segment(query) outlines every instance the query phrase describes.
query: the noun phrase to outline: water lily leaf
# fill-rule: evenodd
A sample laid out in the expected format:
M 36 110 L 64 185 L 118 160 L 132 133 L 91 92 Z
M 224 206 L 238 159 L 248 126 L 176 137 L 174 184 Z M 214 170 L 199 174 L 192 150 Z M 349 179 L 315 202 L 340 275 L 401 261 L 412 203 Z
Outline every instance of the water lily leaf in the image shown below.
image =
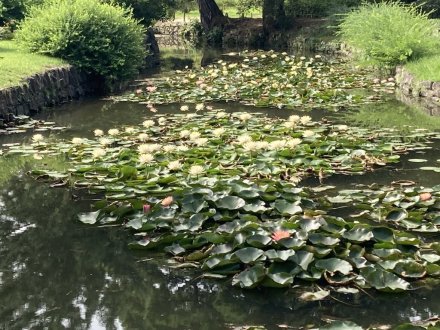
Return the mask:
M 279 262 L 283 262 L 290 258 L 291 256 L 295 255 L 295 251 L 293 250 L 278 250 L 280 251 L 274 250 L 273 249 L 271 250 L 265 251 L 265 255 L 272 261 Z
M 265 278 L 266 274 L 266 269 L 261 265 L 256 265 L 240 273 L 233 278 L 232 283 L 235 286 L 239 286 L 242 288 L 250 289 L 255 287 Z
M 127 180 L 131 179 L 136 178 L 138 172 L 136 168 L 135 167 L 126 165 L 127 166 L 122 166 L 119 171 L 120 174 L 119 175 L 121 179 Z
M 350 231 L 343 233 L 343 237 L 351 241 L 356 243 L 365 242 L 371 240 L 374 236 L 373 232 L 372 231 L 369 227 L 363 226 L 354 226 Z
M 295 250 L 302 248 L 306 243 L 306 241 L 296 238 L 285 238 L 278 241 L 276 242 L 280 245 L 286 248 L 292 249 Z
M 319 328 L 319 330 L 363 330 L 363 328 L 354 323 L 350 321 L 335 321 L 330 324 Z
M 85 224 L 95 224 L 97 221 L 100 214 L 100 211 L 98 211 L 94 212 L 82 213 L 78 215 L 79 221 L 80 221 Z
M 223 209 L 234 210 L 240 209 L 240 208 L 244 207 L 246 203 L 245 200 L 239 197 L 233 196 L 227 196 L 222 198 L 221 198 L 216 201 L 216 206 Z
M 376 240 L 380 242 L 393 242 L 394 238 L 394 233 L 390 228 L 384 227 L 374 227 L 372 230 L 375 241 Z
M 299 206 L 289 202 L 285 200 L 277 200 L 274 205 L 275 209 L 281 213 L 283 215 L 293 215 L 297 214 L 302 213 L 302 208 Z
M 339 272 L 345 275 L 349 274 L 353 269 L 353 268 L 350 263 L 344 260 L 336 258 L 330 258 L 328 259 L 319 260 L 315 263 L 315 267 L 331 273 Z
M 313 260 L 315 259 L 313 253 L 312 253 L 305 251 L 297 251 L 295 255 L 291 257 L 292 262 L 293 261 L 305 271 L 309 268 L 308 267 Z
M 250 248 L 244 248 L 239 250 L 234 253 L 242 263 L 248 264 L 254 262 L 261 257 L 264 253 L 264 251 L 256 248 L 248 247 Z
M 367 267 L 360 270 L 360 273 L 364 278 L 369 285 L 381 291 L 389 291 L 393 292 L 402 291 L 408 290 L 410 284 L 406 281 L 400 278 L 394 274 L 379 268 Z
M 407 261 L 403 261 L 398 263 L 394 269 L 394 272 L 399 275 L 406 278 L 423 278 L 427 273 L 425 266 L 421 264 L 414 261 L 408 260 Z
M 172 254 L 176 256 L 184 253 L 186 250 L 178 244 L 176 244 L 176 243 L 172 245 L 164 248 L 165 252 Z
M 267 245 L 272 241 L 270 237 L 268 236 L 257 234 L 255 235 L 253 235 L 247 238 L 246 242 L 250 245 L 257 248 L 261 248 Z
M 259 201 L 261 202 L 258 202 L 250 204 L 246 204 L 243 208 L 246 212 L 258 213 L 262 213 L 268 210 L 265 206 L 265 204 L 263 201 Z
M 302 294 L 301 295 L 299 298 L 304 301 L 319 301 L 323 300 L 329 296 L 330 295 L 330 291 L 324 290 L 319 290 L 321 291 L 313 292 L 306 292 Z
M 290 286 L 293 282 L 294 278 L 294 276 L 288 273 L 272 273 L 269 271 L 266 277 L 262 283 L 260 283 L 264 286 L 269 287 L 281 288 Z
M 394 221 L 397 222 L 402 221 L 408 217 L 408 213 L 406 210 L 402 209 L 395 209 L 397 210 L 393 210 L 387 214 L 386 219 L 386 220 L 390 221 Z
M 337 245 L 340 241 L 340 239 L 335 237 L 333 237 L 326 235 L 318 233 L 314 233 L 310 235 L 309 236 L 309 240 L 312 244 L 316 245 L 329 246 L 333 246 Z

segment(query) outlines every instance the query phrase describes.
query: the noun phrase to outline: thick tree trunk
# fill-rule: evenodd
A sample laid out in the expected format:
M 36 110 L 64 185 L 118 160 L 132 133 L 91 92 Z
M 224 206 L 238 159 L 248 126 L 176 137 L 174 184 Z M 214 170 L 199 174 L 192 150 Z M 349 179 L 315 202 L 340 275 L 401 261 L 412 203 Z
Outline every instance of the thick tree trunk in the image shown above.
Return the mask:
M 285 22 L 286 20 L 284 4 L 284 0 L 264 0 L 263 7 L 263 24 L 264 30 L 266 34 L 271 31 L 284 27 Z
M 209 30 L 216 26 L 221 25 L 224 21 L 225 18 L 222 12 L 214 0 L 197 0 L 199 8 L 201 23 L 205 30 Z

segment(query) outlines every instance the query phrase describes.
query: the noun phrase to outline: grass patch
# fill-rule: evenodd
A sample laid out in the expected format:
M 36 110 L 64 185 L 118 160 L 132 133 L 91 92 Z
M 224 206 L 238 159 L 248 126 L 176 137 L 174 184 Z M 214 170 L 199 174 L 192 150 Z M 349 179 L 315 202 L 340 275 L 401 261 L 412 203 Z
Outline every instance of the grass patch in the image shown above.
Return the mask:
M 431 130 L 439 130 L 440 126 L 440 117 L 434 117 L 429 115 L 421 109 L 417 107 L 410 107 L 396 100 L 384 103 L 365 105 L 361 107 L 359 111 L 348 113 L 345 117 L 346 121 L 352 125 L 357 125 L 372 128 L 386 128 L 393 127 L 403 131 L 411 132 L 415 128 L 421 128 Z
M 25 78 L 37 73 L 42 72 L 46 69 L 65 64 L 65 62 L 59 59 L 51 57 L 29 53 L 19 48 L 16 42 L 12 41 L 0 41 L 0 88 L 4 88 L 19 85 Z
M 411 62 L 405 65 L 405 68 L 420 80 L 436 81 L 440 81 L 440 54 L 432 56 L 423 58 L 413 62 Z

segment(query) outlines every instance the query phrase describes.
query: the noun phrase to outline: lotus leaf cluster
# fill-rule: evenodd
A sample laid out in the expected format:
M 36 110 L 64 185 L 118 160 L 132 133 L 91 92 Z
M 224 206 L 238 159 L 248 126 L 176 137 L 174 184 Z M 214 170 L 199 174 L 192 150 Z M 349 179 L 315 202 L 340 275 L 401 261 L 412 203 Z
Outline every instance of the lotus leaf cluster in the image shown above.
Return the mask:
M 408 290 L 414 281 L 426 277 L 440 275 L 440 247 L 407 231 L 434 232 L 439 226 L 439 186 L 429 189 L 413 188 L 341 191 L 338 196 L 326 196 L 327 187 L 305 188 L 297 186 L 303 178 L 313 175 L 321 179 L 333 174 L 362 174 L 376 167 L 399 161 L 399 154 L 427 147 L 426 143 L 432 134 L 421 131 L 403 139 L 392 128 L 376 132 L 361 128 L 334 124 L 327 121 L 315 122 L 308 116 L 291 116 L 287 120 L 270 118 L 256 113 L 229 113 L 211 110 L 200 113 L 157 115 L 137 126 L 111 129 L 107 132 L 96 129 L 94 139 L 77 137 L 67 142 L 35 135 L 30 145 L 10 146 L 6 156 L 13 154 L 33 155 L 35 159 L 62 155 L 71 168 L 64 172 L 41 168 L 32 172 L 40 178 L 49 178 L 57 186 L 73 185 L 106 196 L 94 205 L 95 211 L 78 215 L 81 222 L 89 224 L 121 224 L 135 233 L 136 240 L 130 246 L 137 249 L 165 251 L 181 267 L 196 267 L 207 277 L 223 278 L 233 274 L 232 284 L 245 288 L 260 286 L 285 287 L 303 281 L 322 282 L 334 286 L 354 286 L 389 291 Z M 361 204 L 366 211 L 359 218 L 334 214 L 325 210 L 341 204 L 348 204 L 355 209 Z M 319 290 L 306 299 L 321 299 Z
M 235 57 L 233 61 L 221 60 L 216 63 L 200 69 L 190 69 L 176 72 L 172 77 L 148 81 L 146 87 L 139 88 L 132 94 L 117 99 L 140 102 L 150 104 L 163 104 L 183 102 L 194 103 L 220 101 L 234 101 L 259 107 L 269 107 L 306 109 L 312 107 L 324 106 L 329 107 L 338 107 L 370 102 L 379 95 L 367 95 L 359 90 L 366 88 L 380 92 L 394 90 L 394 79 L 380 81 L 371 78 L 365 69 L 353 68 L 346 64 L 336 61 L 327 61 L 319 55 L 312 57 L 297 57 L 286 53 L 266 52 L 258 52 L 254 53 L 244 52 Z

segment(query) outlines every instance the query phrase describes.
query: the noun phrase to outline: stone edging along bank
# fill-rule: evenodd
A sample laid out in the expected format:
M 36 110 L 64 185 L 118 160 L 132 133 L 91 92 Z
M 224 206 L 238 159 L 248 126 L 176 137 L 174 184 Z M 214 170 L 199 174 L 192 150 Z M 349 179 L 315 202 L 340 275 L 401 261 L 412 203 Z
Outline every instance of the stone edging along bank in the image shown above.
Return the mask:
M 54 106 L 82 97 L 93 92 L 92 85 L 88 76 L 70 65 L 66 65 L 59 67 L 53 68 L 41 73 L 36 74 L 26 79 L 24 83 L 20 85 L 2 89 L 0 89 L 0 119 L 8 120 L 11 116 L 24 115 L 28 115 L 34 112 L 40 111 L 43 107 Z
M 416 102 L 420 104 L 432 115 L 440 116 L 440 82 L 432 81 L 420 81 L 403 67 L 400 66 L 396 68 L 396 82 L 401 94 L 402 100 L 407 103 L 412 103 Z

